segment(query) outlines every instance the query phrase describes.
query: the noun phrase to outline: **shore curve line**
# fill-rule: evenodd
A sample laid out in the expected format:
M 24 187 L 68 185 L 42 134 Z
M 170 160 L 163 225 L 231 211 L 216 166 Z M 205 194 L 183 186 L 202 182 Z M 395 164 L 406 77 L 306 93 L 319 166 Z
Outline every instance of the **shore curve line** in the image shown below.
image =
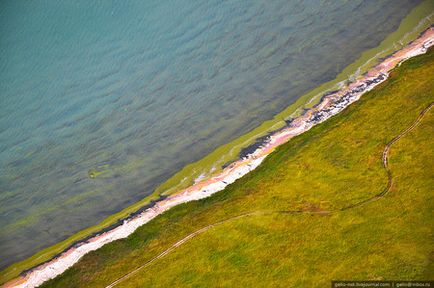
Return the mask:
M 209 179 L 195 184 L 155 203 L 148 208 L 144 207 L 115 225 L 77 242 L 47 261 L 28 258 L 35 263 L 33 267 L 17 275 L 15 279 L 8 280 L 2 287 L 8 287 L 25 288 L 38 287 L 45 282 L 58 276 L 79 261 L 85 254 L 98 249 L 108 243 L 125 238 L 130 235 L 139 227 L 147 223 L 165 211 L 177 205 L 191 201 L 202 199 L 222 190 L 228 185 L 253 170 L 277 147 L 290 139 L 307 131 L 316 125 L 339 113 L 354 102 L 359 100 L 362 95 L 387 80 L 391 70 L 400 65 L 405 61 L 416 56 L 424 54 L 434 45 L 434 26 L 430 26 L 412 42 L 383 59 L 375 66 L 357 79 L 352 79 L 337 90 L 324 93 L 319 103 L 306 110 L 299 116 L 289 119 L 285 128 L 273 131 L 263 144 L 247 157 L 237 160 Z M 23 263 L 17 263 L 17 267 L 6 268 L 8 275 L 2 278 L 8 279 L 31 264 L 23 261 Z M 48 257 L 39 256 L 43 260 Z
M 418 126 L 422 119 L 430 109 L 434 106 L 434 101 L 421 111 L 415 121 L 403 131 L 387 143 L 386 144 L 382 154 L 382 165 L 387 174 L 388 181 L 386 187 L 378 194 L 358 202 L 336 210 L 286 210 L 264 211 L 254 211 L 245 213 L 222 220 L 203 227 L 189 234 L 180 240 L 173 244 L 168 248 L 156 256 L 147 261 L 147 262 L 121 277 L 116 280 L 104 288 L 112 288 L 129 278 L 141 270 L 147 267 L 157 260 L 165 256 L 189 240 L 200 234 L 201 234 L 212 228 L 231 221 L 252 216 L 262 215 L 281 214 L 300 215 L 300 214 L 323 215 L 329 215 L 359 207 L 363 205 L 380 199 L 387 195 L 393 185 L 393 176 L 389 166 L 389 154 L 391 146 Z

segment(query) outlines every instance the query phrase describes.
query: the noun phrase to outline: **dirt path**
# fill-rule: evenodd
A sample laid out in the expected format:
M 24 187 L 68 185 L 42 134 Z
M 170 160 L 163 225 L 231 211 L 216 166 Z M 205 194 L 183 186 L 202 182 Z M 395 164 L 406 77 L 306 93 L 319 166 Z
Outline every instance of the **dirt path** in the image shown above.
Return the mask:
M 412 124 L 386 144 L 382 154 L 382 164 L 387 174 L 388 180 L 387 186 L 379 194 L 361 201 L 342 208 L 337 210 L 325 211 L 293 210 L 271 211 L 254 211 L 235 216 L 206 226 L 191 233 L 175 243 L 163 252 L 151 259 L 141 266 L 126 274 L 109 285 L 105 288 L 111 288 L 122 282 L 136 273 L 150 265 L 155 261 L 165 256 L 192 238 L 214 227 L 218 226 L 227 222 L 252 216 L 275 214 L 289 214 L 293 215 L 302 214 L 315 214 L 328 215 L 358 207 L 370 202 L 372 202 L 382 198 L 388 193 L 393 185 L 393 177 L 388 164 L 389 154 L 391 146 L 415 128 L 430 109 L 434 106 L 434 102 L 419 113 L 418 117 Z

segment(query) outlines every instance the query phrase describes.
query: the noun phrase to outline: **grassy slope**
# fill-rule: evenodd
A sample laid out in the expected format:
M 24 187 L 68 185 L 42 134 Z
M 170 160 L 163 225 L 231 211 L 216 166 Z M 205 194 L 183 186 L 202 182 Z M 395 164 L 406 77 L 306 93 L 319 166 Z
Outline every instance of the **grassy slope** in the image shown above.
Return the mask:
M 433 278 L 433 178 L 434 156 L 432 136 L 434 131 L 434 111 L 430 111 L 415 129 L 391 147 L 390 166 L 394 179 L 392 190 L 384 198 L 357 208 L 331 215 L 289 215 L 275 214 L 242 218 L 215 227 L 197 236 L 121 284 L 118 287 L 223 286 L 328 287 L 331 279 L 420 279 Z M 269 157 L 257 170 L 210 198 L 176 207 L 140 228 L 129 238 L 106 245 L 101 249 L 87 255 L 71 269 L 59 277 L 46 283 L 45 287 L 100 287 L 108 284 L 154 257 L 188 234 L 206 225 L 244 212 L 260 210 L 337 209 L 379 193 L 387 184 L 386 174 L 381 165 L 381 154 L 385 144 L 412 123 L 423 109 L 434 100 L 434 50 L 427 54 L 408 61 L 395 71 L 388 81 L 337 116 L 285 144 Z
M 431 14 L 434 8 L 434 2 L 429 0 L 425 0 L 408 14 L 402 22 L 397 30 L 389 35 L 379 46 L 364 52 L 357 60 L 347 67 L 333 80 L 323 84 L 299 98 L 296 102 L 285 109 L 271 120 L 265 122 L 260 126 L 243 136 L 227 144 L 220 147 L 207 156 L 200 160 L 185 167 L 166 182 L 159 186 L 153 194 L 115 214 L 110 216 L 96 225 L 83 230 L 54 245 L 48 247 L 40 251 L 28 258 L 13 264 L 0 272 L 0 284 L 17 277 L 23 271 L 46 261 L 65 250 L 69 246 L 78 241 L 109 226 L 117 221 L 126 217 L 131 213 L 136 211 L 153 200 L 157 199 L 160 193 L 167 195 L 177 191 L 182 187 L 179 182 L 186 177 L 192 181 L 186 181 L 187 185 L 192 182 L 204 171 L 211 168 L 220 160 L 222 164 L 226 163 L 234 158 L 242 147 L 243 147 L 258 135 L 265 135 L 268 131 L 280 127 L 279 125 L 285 122 L 281 120 L 288 118 L 298 107 L 314 105 L 315 101 L 308 101 L 323 91 L 334 89 L 336 84 L 346 79 L 361 67 L 363 72 L 378 57 L 385 56 L 391 52 L 391 47 L 396 48 L 395 43 L 402 41 L 404 46 L 411 39 L 416 38 L 419 33 L 427 28 L 432 23 L 428 20 L 419 25 L 419 21 Z

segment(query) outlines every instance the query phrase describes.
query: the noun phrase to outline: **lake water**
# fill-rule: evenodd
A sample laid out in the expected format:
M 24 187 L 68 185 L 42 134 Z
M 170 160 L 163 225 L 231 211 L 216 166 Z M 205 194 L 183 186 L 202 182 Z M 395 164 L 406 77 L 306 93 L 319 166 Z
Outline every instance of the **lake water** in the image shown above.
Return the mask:
M 333 78 L 364 51 L 379 44 L 419 2 L 406 0 L 360 1 L 290 1 L 284 0 L 262 1 L 82 1 L 26 1 L 2 0 L 0 6 L 0 228 L 0 269 L 5 267 L 96 223 L 150 194 L 155 188 L 184 166 L 203 157 L 218 147 L 249 131 L 285 108 L 306 92 Z

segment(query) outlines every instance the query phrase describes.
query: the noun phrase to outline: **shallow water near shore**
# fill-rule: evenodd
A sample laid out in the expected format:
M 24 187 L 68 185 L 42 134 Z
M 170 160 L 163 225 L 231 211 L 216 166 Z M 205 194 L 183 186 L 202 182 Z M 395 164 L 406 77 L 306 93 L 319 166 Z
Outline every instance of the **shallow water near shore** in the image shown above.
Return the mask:
M 309 90 L 333 78 L 364 51 L 377 45 L 396 28 L 417 1 L 385 1 L 380 3 L 311 1 L 302 5 L 276 1 L 265 5 L 248 3 L 186 3 L 132 2 L 121 8 L 106 1 L 102 7 L 80 1 L 73 4 L 42 4 L 38 2 L 23 4 L 5 1 L 2 10 L 0 84 L 2 88 L 0 121 L 0 223 L 3 228 L 0 235 L 0 267 L 5 267 L 71 235 L 142 199 L 182 167 L 203 157 L 218 147 L 244 134 L 279 112 Z M 208 171 L 195 171 L 197 176 Z M 30 17 L 17 18 L 24 13 Z

